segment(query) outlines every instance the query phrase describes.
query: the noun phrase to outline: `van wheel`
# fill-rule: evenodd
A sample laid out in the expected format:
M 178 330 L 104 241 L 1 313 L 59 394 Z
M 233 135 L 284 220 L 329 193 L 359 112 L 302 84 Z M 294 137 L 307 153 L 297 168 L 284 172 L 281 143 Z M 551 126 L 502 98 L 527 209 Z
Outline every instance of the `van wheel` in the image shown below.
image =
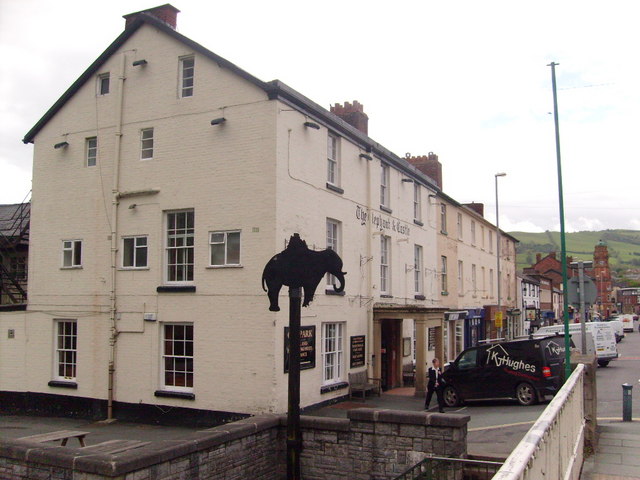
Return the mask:
M 535 390 L 530 383 L 520 383 L 516 388 L 516 397 L 519 403 L 524 406 L 527 406 L 535 404 L 537 400 L 537 394 Z
M 601 367 L 607 367 L 609 363 L 609 361 L 607 360 L 598 360 L 598 365 Z
M 444 402 L 447 407 L 454 407 L 458 406 L 461 402 L 458 394 L 456 390 L 451 386 L 446 386 L 443 393 Z

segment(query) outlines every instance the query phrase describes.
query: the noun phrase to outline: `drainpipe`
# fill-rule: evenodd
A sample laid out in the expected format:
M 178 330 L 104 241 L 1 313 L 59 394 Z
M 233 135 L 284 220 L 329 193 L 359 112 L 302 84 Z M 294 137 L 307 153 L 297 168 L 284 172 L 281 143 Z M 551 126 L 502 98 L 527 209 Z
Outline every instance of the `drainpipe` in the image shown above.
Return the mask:
M 113 175 L 111 221 L 111 254 L 110 275 L 111 279 L 110 300 L 110 329 L 108 375 L 108 390 L 107 421 L 113 421 L 113 411 L 116 347 L 118 334 L 116 322 L 117 318 L 116 272 L 116 258 L 118 246 L 117 229 L 119 197 L 119 176 L 121 147 L 124 87 L 125 77 L 126 55 L 123 51 L 121 58 L 120 72 L 118 78 L 118 93 L 117 102 Z
M 372 218 L 371 165 L 374 160 L 365 160 L 367 163 L 367 188 L 366 192 L 367 198 L 367 211 L 368 215 L 367 222 L 366 260 L 367 268 L 366 280 L 367 284 L 366 293 L 368 302 L 367 309 L 367 321 L 370 356 L 371 361 L 370 377 L 376 377 L 375 365 L 376 365 L 374 338 L 374 332 L 373 297 L 372 274 L 373 264 L 372 251 L 373 229 Z

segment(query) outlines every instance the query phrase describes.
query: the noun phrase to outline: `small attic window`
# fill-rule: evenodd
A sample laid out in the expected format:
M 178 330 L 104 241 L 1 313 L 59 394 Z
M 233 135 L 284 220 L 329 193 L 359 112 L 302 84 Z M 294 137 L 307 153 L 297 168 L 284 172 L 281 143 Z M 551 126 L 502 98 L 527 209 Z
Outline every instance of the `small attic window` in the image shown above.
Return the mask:
M 97 95 L 108 95 L 110 88 L 110 73 L 109 72 L 98 75 L 97 90 Z

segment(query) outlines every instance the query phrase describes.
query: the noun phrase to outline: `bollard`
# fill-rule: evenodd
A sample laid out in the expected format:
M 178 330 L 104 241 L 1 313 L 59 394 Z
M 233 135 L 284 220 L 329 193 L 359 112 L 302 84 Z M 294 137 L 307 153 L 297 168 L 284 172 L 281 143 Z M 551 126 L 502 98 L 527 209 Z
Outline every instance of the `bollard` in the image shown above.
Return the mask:
M 629 384 L 630 383 L 626 383 L 622 385 L 623 391 L 623 421 L 628 422 L 632 421 L 632 393 L 633 385 Z

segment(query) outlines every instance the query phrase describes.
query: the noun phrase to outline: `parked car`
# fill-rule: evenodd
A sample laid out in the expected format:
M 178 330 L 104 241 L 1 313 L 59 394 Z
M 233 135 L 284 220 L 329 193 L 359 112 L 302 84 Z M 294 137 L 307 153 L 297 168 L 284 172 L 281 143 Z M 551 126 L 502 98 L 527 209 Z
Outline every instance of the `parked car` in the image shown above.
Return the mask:
M 563 341 L 557 337 L 534 338 L 486 344 L 464 350 L 455 360 L 446 366 L 443 375 L 445 381 L 444 396 L 445 404 L 451 408 L 465 401 L 472 400 L 504 398 L 515 399 L 522 405 L 531 405 L 544 399 L 546 395 L 555 395 L 562 383 L 565 351 Z

